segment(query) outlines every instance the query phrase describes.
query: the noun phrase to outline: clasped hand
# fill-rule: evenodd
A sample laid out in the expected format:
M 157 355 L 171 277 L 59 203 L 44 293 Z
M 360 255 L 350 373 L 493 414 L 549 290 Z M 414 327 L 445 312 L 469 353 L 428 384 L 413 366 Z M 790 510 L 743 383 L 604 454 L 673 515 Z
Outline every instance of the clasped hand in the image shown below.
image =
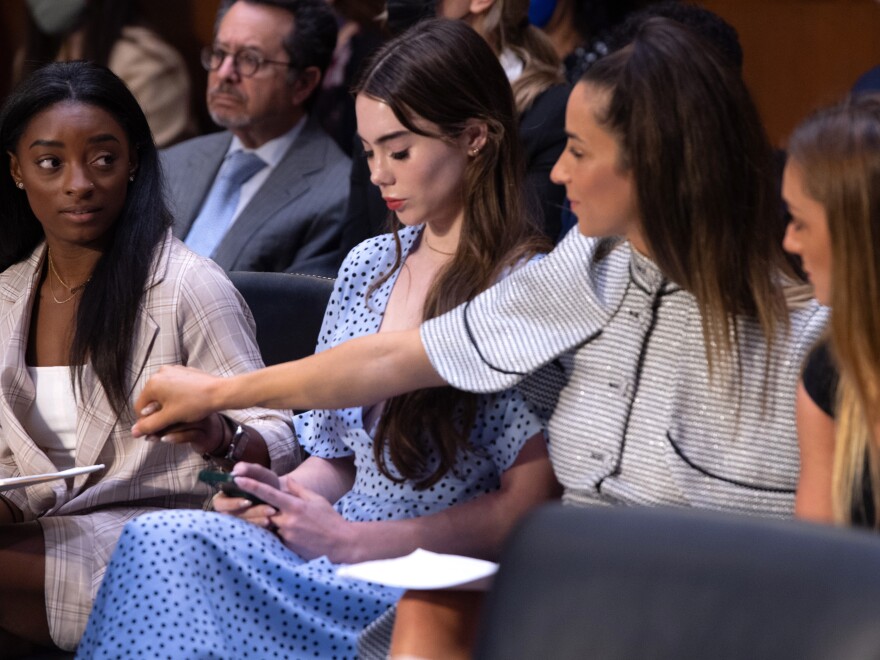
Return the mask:
M 233 498 L 220 493 L 214 499 L 214 507 L 216 511 L 236 516 L 258 526 L 274 531 L 288 548 L 305 560 L 326 556 L 334 563 L 344 562 L 346 548 L 350 547 L 347 536 L 352 526 L 333 507 L 327 499 L 299 483 L 289 475 L 280 478 L 270 470 L 256 464 L 239 462 L 233 469 L 238 487 L 261 498 L 266 504 L 256 505 L 243 498 Z
M 190 367 L 175 365 L 171 366 L 165 365 L 150 378 L 135 402 L 134 409 L 139 413 L 139 419 L 132 429 L 133 437 L 157 436 L 167 432 L 172 432 L 187 425 L 199 424 L 217 410 L 211 403 L 210 393 L 212 388 L 221 378 Z
M 133 438 L 142 437 L 149 441 L 159 441 L 177 444 L 190 443 L 198 454 L 215 453 L 222 443 L 227 431 L 223 418 L 207 405 L 206 388 L 216 377 L 192 368 L 177 366 L 167 366 L 161 368 L 148 382 L 135 403 L 135 409 L 139 414 L 139 419 L 132 429 Z

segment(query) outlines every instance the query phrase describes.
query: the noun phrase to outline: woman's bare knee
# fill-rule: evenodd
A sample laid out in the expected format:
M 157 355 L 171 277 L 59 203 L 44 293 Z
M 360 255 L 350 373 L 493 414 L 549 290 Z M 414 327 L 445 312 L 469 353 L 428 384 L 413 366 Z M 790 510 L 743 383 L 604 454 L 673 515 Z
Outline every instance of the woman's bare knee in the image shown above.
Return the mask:
M 472 655 L 485 593 L 474 591 L 408 591 L 398 603 L 395 623 L 391 645 L 392 658 L 403 657 L 465 659 Z

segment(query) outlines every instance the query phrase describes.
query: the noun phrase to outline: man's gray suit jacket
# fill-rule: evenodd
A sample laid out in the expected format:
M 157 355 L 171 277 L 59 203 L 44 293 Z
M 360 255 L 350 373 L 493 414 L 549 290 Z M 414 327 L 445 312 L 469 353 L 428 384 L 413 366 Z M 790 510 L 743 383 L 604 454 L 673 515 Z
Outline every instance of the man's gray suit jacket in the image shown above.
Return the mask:
M 340 242 L 349 194 L 350 160 L 320 127 L 314 118 L 309 118 L 287 153 L 236 219 L 217 247 L 213 259 L 227 271 L 238 270 L 312 273 L 334 277 L 344 255 L 340 253 Z M 168 202 L 174 217 L 174 235 L 184 240 L 201 208 L 232 140 L 232 133 L 225 131 L 191 139 L 162 151 L 161 158 L 169 197 Z

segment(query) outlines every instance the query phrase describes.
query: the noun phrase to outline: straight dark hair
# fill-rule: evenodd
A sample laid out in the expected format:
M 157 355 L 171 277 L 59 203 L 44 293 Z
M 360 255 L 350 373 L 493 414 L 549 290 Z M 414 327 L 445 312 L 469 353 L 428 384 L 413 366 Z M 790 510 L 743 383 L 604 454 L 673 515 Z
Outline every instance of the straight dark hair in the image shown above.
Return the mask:
M 490 46 L 476 32 L 461 21 L 434 19 L 422 22 L 386 44 L 374 56 L 354 91 L 387 104 L 401 124 L 413 133 L 441 140 L 453 140 L 462 134 L 471 119 L 486 123 L 488 130 L 487 142 L 476 156 L 469 159 L 462 186 L 463 219 L 458 248 L 450 263 L 438 274 L 426 297 L 423 319 L 433 318 L 467 301 L 491 285 L 508 269 L 547 247 L 532 219 L 527 215 L 522 196 L 524 169 L 512 91 L 506 76 Z M 466 448 L 476 412 L 476 396 L 447 387 L 407 393 L 387 400 L 374 443 L 374 457 L 382 473 L 393 480 L 415 479 L 419 488 L 429 488 L 454 466 L 459 451 Z M 397 257 L 394 267 L 367 292 L 368 297 L 401 265 L 400 242 L 395 229 Z M 391 474 L 385 458 L 386 448 L 402 479 Z M 437 126 L 437 133 L 427 132 L 423 121 Z
M 618 138 L 623 169 L 632 172 L 644 236 L 653 258 L 665 275 L 696 297 L 711 372 L 718 359 L 735 355 L 738 338 L 736 316 L 757 318 L 769 345 L 778 329 L 789 324 L 783 284 L 796 279 L 778 241 L 779 214 L 772 151 L 757 111 L 742 80 L 719 50 L 704 47 L 704 40 L 687 28 L 665 18 L 650 18 L 639 27 L 631 44 L 596 62 L 581 80 L 609 94 L 608 108 L 596 119 Z
M 0 270 L 26 259 L 44 238 L 42 227 L 30 208 L 26 195 L 16 187 L 10 175 L 10 152 L 15 152 L 20 138 L 36 115 L 59 103 L 73 102 L 102 108 L 116 119 L 128 138 L 132 152 L 137 154 L 137 170 L 120 215 L 112 229 L 106 250 L 100 258 L 79 302 L 70 358 L 73 382 L 81 388 L 84 364 L 90 362 L 116 413 L 120 415 L 127 409 L 130 392 L 128 365 L 133 346 L 136 321 L 156 250 L 172 220 L 164 202 L 162 179 L 156 148 L 143 112 L 125 84 L 107 68 L 86 62 L 51 63 L 36 71 L 14 90 L 0 112 L 0 143 L 4 176 L 0 176 Z

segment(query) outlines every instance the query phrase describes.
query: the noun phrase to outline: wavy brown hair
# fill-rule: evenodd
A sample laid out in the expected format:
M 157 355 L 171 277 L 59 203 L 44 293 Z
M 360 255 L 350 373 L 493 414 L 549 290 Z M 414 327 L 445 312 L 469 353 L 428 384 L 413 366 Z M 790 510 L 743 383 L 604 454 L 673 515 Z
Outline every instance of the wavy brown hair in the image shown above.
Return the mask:
M 498 60 L 486 42 L 463 22 L 439 19 L 425 21 L 384 45 L 374 56 L 354 91 L 387 104 L 404 127 L 416 134 L 442 140 L 455 140 L 474 119 L 488 126 L 487 142 L 476 157 L 469 159 L 462 184 L 463 220 L 458 247 L 452 260 L 438 274 L 427 295 L 422 319 L 431 319 L 467 301 L 494 283 L 505 270 L 547 247 L 525 210 L 522 192 L 524 170 L 511 89 Z M 419 488 L 429 488 L 455 465 L 459 452 L 466 449 L 476 413 L 476 395 L 445 387 L 409 393 L 388 399 L 379 423 L 373 453 L 381 472 L 393 480 L 414 480 Z M 397 258 L 393 267 L 367 292 L 367 298 L 402 265 L 400 241 L 395 230 Z M 393 475 L 386 461 L 386 451 L 399 475 Z M 425 131 L 425 123 L 436 126 L 436 132 Z
M 509 48 L 523 63 L 523 71 L 520 77 L 512 84 L 516 110 L 520 115 L 527 111 L 539 95 L 551 87 L 565 82 L 561 63 L 548 37 L 539 29 L 529 24 L 528 20 L 529 0 L 496 0 L 487 12 L 481 26 L 483 36 L 498 54 Z
M 833 477 L 833 507 L 837 521 L 851 523 L 854 511 L 862 506 L 864 477 L 870 478 L 876 512 L 880 510 L 880 466 L 878 462 L 878 439 L 874 430 L 880 420 L 880 310 L 877 304 L 880 299 L 880 94 L 846 99 L 840 104 L 816 113 L 797 128 L 790 139 L 789 156 L 802 173 L 805 193 L 820 203 L 826 211 L 832 254 L 830 337 L 833 353 L 841 373 L 835 437 L 835 459 Z M 878 528 L 878 520 L 868 521 Z
M 696 297 L 711 374 L 720 357 L 738 357 L 737 316 L 756 318 L 770 346 L 779 328 L 788 326 L 788 311 L 783 284 L 795 278 L 778 240 L 779 212 L 771 148 L 759 115 L 741 78 L 717 50 L 704 47 L 702 39 L 688 29 L 662 17 L 644 21 L 630 44 L 593 64 L 581 80 L 609 93 L 608 107 L 598 119 L 619 141 L 623 168 L 633 173 L 643 235 L 653 258 L 665 275 Z

